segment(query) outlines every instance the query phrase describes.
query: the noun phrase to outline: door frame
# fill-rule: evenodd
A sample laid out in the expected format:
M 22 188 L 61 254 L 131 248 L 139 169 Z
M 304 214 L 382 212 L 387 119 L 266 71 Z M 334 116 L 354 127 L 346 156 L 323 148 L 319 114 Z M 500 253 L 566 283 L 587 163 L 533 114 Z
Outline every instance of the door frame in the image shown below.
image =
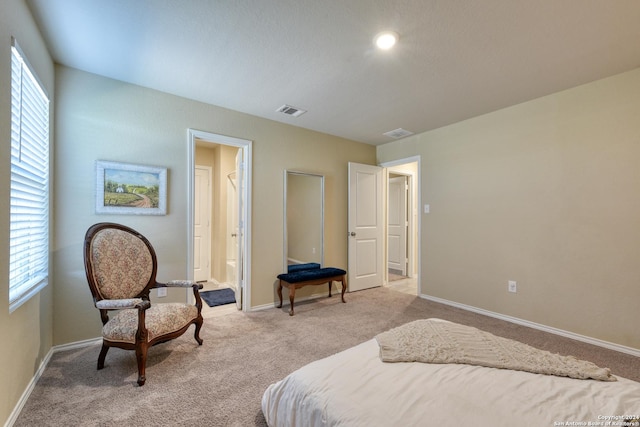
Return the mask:
M 408 236 L 410 240 L 409 247 L 409 267 L 412 276 L 414 271 L 416 271 L 417 290 L 418 296 L 422 295 L 421 271 L 422 247 L 421 237 L 422 235 L 421 205 L 422 207 L 421 197 L 422 193 L 421 188 L 421 155 L 409 157 L 380 163 L 378 164 L 385 169 L 384 177 L 385 193 L 385 200 L 387 196 L 388 175 L 390 171 L 410 176 L 410 196 L 411 202 L 410 228 Z M 388 262 L 388 247 L 387 236 L 388 234 L 387 225 L 385 225 L 384 240 L 384 265 L 386 266 Z M 397 167 L 415 162 L 417 165 L 415 174 Z M 384 274 L 384 279 L 386 284 L 388 284 L 388 271 L 385 267 Z M 388 213 L 388 201 L 385 201 L 385 223 Z M 415 247 L 418 254 L 413 254 Z
M 212 144 L 232 146 L 243 151 L 243 160 L 244 186 L 241 196 L 245 202 L 243 212 L 239 212 L 238 224 L 243 231 L 240 237 L 243 250 L 242 279 L 239 283 L 242 290 L 242 312 L 250 312 L 251 302 L 251 222 L 252 180 L 251 176 L 252 168 L 252 141 L 188 128 L 187 135 L 187 204 L 186 211 L 187 233 L 187 278 L 193 281 L 194 269 L 194 257 L 193 240 L 194 232 L 194 184 L 195 162 L 196 139 Z M 188 292 L 188 299 L 190 300 L 194 297 Z

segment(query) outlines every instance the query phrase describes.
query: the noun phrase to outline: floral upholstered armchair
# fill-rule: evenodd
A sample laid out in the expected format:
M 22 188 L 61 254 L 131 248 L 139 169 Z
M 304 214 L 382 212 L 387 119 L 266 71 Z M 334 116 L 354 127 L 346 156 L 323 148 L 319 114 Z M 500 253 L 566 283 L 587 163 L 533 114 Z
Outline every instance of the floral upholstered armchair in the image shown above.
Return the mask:
M 183 334 L 191 324 L 195 325 L 194 337 L 200 346 L 203 342 L 199 335 L 203 322 L 201 313 L 202 301 L 198 291 L 203 285 L 191 281 L 177 280 L 161 283 L 156 281 L 157 261 L 154 249 L 146 238 L 131 228 L 119 224 L 109 223 L 99 223 L 90 227 L 86 233 L 84 244 L 84 260 L 86 275 L 96 308 L 99 309 L 103 326 L 102 331 L 103 343 L 98 360 L 97 369 L 103 369 L 107 352 L 111 346 L 135 351 L 138 368 L 138 383 L 141 387 L 146 382 L 145 369 L 148 349 L 155 344 L 171 340 Z M 149 297 L 150 289 L 162 287 L 179 287 L 192 288 L 195 299 L 195 305 L 180 303 L 151 303 Z M 109 318 L 109 312 L 117 311 Z

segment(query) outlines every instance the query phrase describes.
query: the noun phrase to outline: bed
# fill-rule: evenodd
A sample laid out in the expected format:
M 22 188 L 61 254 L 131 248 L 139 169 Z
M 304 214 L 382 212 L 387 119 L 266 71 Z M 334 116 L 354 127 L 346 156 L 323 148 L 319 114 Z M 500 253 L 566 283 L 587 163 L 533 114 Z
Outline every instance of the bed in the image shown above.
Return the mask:
M 549 426 L 590 425 L 594 426 L 639 425 L 632 418 L 640 414 L 640 383 L 619 377 L 612 377 L 605 380 L 580 379 L 515 370 L 455 363 L 388 363 L 381 360 L 381 348 L 376 338 L 307 365 L 268 387 L 262 398 L 262 409 L 269 427 L 298 426 L 302 427 L 329 426 L 477 426 Z M 437 322 L 446 322 L 438 319 L 428 319 Z

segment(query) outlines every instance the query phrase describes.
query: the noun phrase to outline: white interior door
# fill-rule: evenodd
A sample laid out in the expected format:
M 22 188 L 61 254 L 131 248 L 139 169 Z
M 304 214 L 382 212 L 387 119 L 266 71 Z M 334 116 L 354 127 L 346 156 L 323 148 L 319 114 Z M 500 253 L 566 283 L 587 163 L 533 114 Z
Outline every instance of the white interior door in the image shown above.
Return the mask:
M 206 281 L 210 279 L 211 275 L 211 258 L 210 254 L 211 234 L 211 171 L 210 167 L 199 166 L 195 166 L 194 189 L 195 196 L 194 205 L 194 280 L 199 281 Z
M 388 268 L 396 273 L 405 276 L 407 275 L 407 233 L 408 229 L 407 206 L 407 201 L 408 185 L 406 176 L 392 177 L 388 181 L 388 208 L 387 212 L 388 232 Z
M 380 286 L 383 282 L 383 239 L 384 235 L 383 210 L 383 168 L 376 166 L 353 163 L 349 162 L 348 183 L 349 190 L 348 237 L 348 291 L 355 291 Z
M 243 222 L 245 205 L 244 201 L 245 193 L 245 164 L 243 160 L 243 150 L 239 149 L 236 155 L 236 206 L 237 210 L 234 219 L 235 230 L 233 238 L 236 252 L 235 269 L 235 297 L 237 308 L 241 311 L 243 302 L 242 295 L 242 290 L 244 282 L 243 273 L 243 265 L 244 261 L 243 256 L 244 251 L 242 246 L 244 231 L 244 226 Z

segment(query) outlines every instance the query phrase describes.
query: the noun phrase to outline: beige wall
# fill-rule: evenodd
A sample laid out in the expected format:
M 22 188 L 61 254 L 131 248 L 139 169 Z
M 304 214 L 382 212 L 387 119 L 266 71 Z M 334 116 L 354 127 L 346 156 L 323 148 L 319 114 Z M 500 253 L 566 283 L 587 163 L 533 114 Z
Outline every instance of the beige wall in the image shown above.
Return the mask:
M 421 156 L 422 203 L 430 204 L 431 214 L 422 214 L 422 290 L 425 294 L 634 348 L 640 349 L 637 309 L 640 293 L 640 69 L 629 72 L 378 147 L 377 155 L 380 162 L 417 155 Z M 507 293 L 507 280 L 517 280 L 518 293 Z
M 52 345 L 52 284 L 10 314 L 8 304 L 8 267 L 9 261 L 8 244 L 9 234 L 10 176 L 11 94 L 10 80 L 11 70 L 11 36 L 15 36 L 28 59 L 48 93 L 53 107 L 54 93 L 54 67 L 45 45 L 23 1 L 19 0 L 3 0 L 0 4 L 0 93 L 0 196 L 0 281 L 0 359 L 0 424 L 4 424 Z M 51 130 L 54 127 L 52 115 Z
M 263 119 L 101 77 L 58 65 L 56 72 L 57 103 L 56 156 L 58 160 L 55 186 L 58 196 L 55 201 L 57 239 L 54 257 L 55 274 L 54 299 L 54 344 L 60 344 L 100 336 L 99 316 L 92 304 L 84 273 L 81 248 L 85 231 L 91 224 L 101 221 L 120 222 L 133 227 L 148 237 L 158 253 L 160 280 L 186 277 L 186 249 L 187 129 L 192 128 L 253 141 L 252 284 L 252 306 L 271 304 L 275 299 L 275 277 L 281 272 L 283 261 L 283 169 L 292 169 L 322 173 L 327 176 L 327 234 L 326 249 L 327 263 L 344 268 L 347 264 L 346 231 L 347 161 L 375 164 L 375 147 L 342 139 Z M 163 216 L 95 215 L 94 210 L 95 160 L 110 160 L 168 167 L 168 214 Z

